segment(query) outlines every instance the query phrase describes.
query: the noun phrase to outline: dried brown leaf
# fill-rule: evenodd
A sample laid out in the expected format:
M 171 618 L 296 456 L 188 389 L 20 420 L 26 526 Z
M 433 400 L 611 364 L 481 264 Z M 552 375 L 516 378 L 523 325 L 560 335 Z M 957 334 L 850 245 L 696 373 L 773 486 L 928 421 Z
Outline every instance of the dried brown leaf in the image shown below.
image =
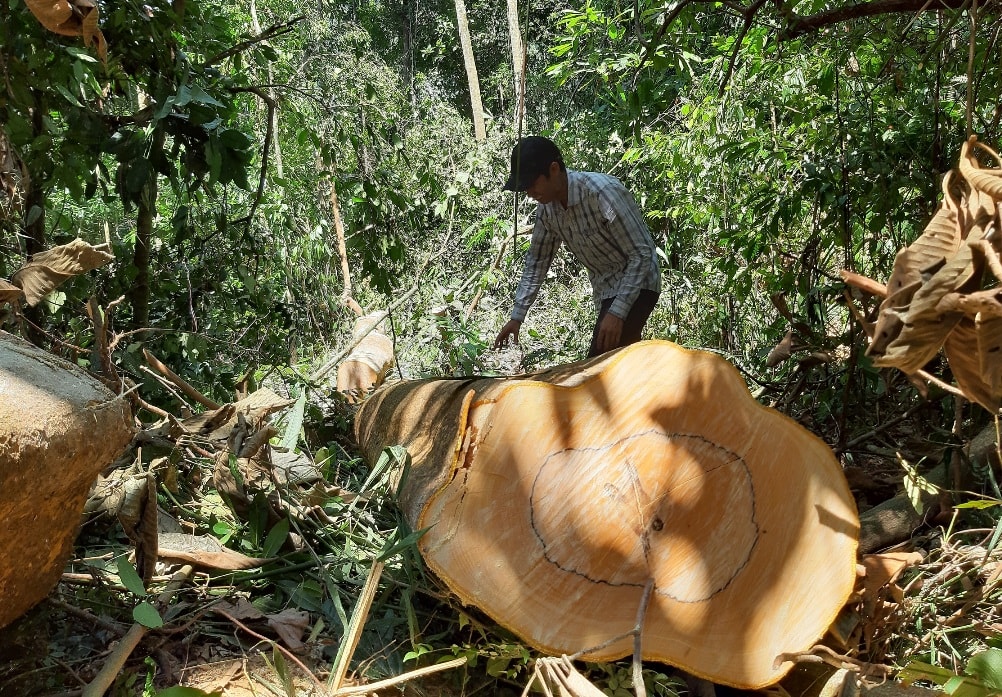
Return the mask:
M 958 203 L 954 201 L 949 192 L 950 174 L 947 174 L 943 181 L 944 198 L 937 212 L 929 222 L 921 235 L 907 248 L 909 252 L 909 261 L 920 275 L 929 271 L 956 254 L 961 245 L 963 232 L 960 226 L 958 216 Z M 893 284 L 894 272 L 888 283 L 889 293 L 896 289 Z M 909 280 L 915 280 L 911 276 Z
M 886 351 L 888 345 L 898 337 L 904 326 L 904 317 L 913 296 L 921 285 L 921 281 L 917 280 L 889 296 L 881 304 L 876 322 L 874 325 L 870 343 L 866 354 L 874 357 L 883 355 Z
M 903 324 L 897 337 L 888 344 L 884 354 L 874 359 L 874 364 L 883 367 L 895 367 L 909 374 L 919 370 L 935 356 L 962 315 L 962 312 L 944 312 L 939 306 L 940 301 L 948 294 L 955 291 L 966 292 L 975 289 L 980 283 L 984 265 L 983 254 L 975 258 L 970 244 L 962 244 L 954 256 L 940 268 L 916 291 L 906 312 L 902 313 L 901 320 Z M 976 232 L 968 237 L 971 242 L 979 241 L 984 232 Z
M 204 436 L 215 442 L 225 442 L 229 436 L 238 419 L 238 414 L 243 414 L 246 420 L 257 427 L 270 415 L 293 404 L 294 400 L 284 399 L 268 388 L 261 388 L 245 398 L 233 403 L 225 405 L 216 410 L 184 419 L 182 423 L 185 430 Z
M 96 44 L 99 57 L 104 63 L 107 58 L 107 43 L 99 27 L 99 6 L 92 0 L 25 0 L 27 6 L 39 22 L 48 30 L 64 36 L 79 36 L 83 38 L 85 46 Z
M 1002 170 L 996 169 L 985 169 L 980 166 L 974 153 L 975 149 L 980 149 L 990 155 L 998 162 L 1000 158 L 992 149 L 977 141 L 977 136 L 972 136 L 962 145 L 960 160 L 960 171 L 974 189 L 987 193 L 996 200 L 1002 200 Z
M 766 361 L 767 367 L 775 367 L 791 357 L 793 349 L 793 330 L 789 329 L 783 340 L 772 349 L 768 355 Z
M 921 369 L 936 356 L 956 325 L 964 315 L 959 312 L 920 317 L 913 323 L 904 322 L 899 337 L 889 344 L 884 355 L 874 357 L 874 365 L 881 367 L 895 367 L 909 375 Z
M 21 301 L 23 297 L 23 291 L 18 287 L 3 279 L 0 279 L 0 305 L 11 303 L 17 303 Z
M 977 350 L 981 380 L 990 395 L 1002 395 L 1002 315 L 989 316 L 979 316 L 975 321 L 975 328 L 977 336 Z
M 239 620 L 255 620 L 265 618 L 265 613 L 252 604 L 247 597 L 238 597 L 236 603 L 232 603 L 227 601 L 221 601 L 213 605 L 211 609 L 222 611 Z
M 24 0 L 27 7 L 41 24 L 48 30 L 61 35 L 76 36 L 80 34 L 78 26 L 73 20 L 73 10 L 71 4 L 65 0 Z
M 93 246 L 78 238 L 71 242 L 36 254 L 12 276 L 12 282 L 23 290 L 28 304 L 34 307 L 47 295 L 69 278 L 106 265 L 114 259 L 114 255 L 106 251 L 107 245 Z
M 288 608 L 280 612 L 267 615 L 269 625 L 289 649 L 296 651 L 304 647 L 302 637 L 310 625 L 310 617 L 308 612 L 292 608 Z
M 945 313 L 962 313 L 972 318 L 979 316 L 986 317 L 1002 317 L 1002 288 L 996 287 L 989 289 L 967 293 L 949 293 L 940 300 L 937 309 Z
M 152 472 L 147 472 L 145 477 L 146 493 L 138 532 L 139 536 L 135 549 L 136 568 L 143 580 L 144 584 L 148 585 L 153 577 L 157 560 L 158 538 L 158 510 L 156 492 L 156 482 Z
M 954 377 L 959 387 L 968 399 L 981 405 L 994 414 L 1002 403 L 1002 394 L 993 390 L 989 381 L 983 380 L 981 360 L 978 349 L 978 330 L 972 318 L 964 317 L 955 327 L 944 344 L 945 353 Z
M 255 568 L 271 562 L 275 558 L 252 558 L 224 547 L 214 538 L 206 536 L 198 536 L 181 533 L 161 534 L 158 553 L 160 559 L 175 562 L 189 563 L 196 566 L 224 570 L 238 570 Z

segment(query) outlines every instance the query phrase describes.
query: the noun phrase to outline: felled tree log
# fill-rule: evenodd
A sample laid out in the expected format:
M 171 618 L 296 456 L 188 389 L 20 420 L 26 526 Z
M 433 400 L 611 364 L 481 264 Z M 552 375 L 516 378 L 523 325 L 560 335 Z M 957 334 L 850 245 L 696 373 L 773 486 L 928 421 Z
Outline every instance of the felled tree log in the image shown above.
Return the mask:
M 434 380 L 398 383 L 380 389 L 363 404 L 356 419 L 356 436 L 371 463 L 386 445 L 405 445 L 413 461 L 398 493 L 405 514 L 414 529 L 428 529 L 417 544 L 428 565 L 465 603 L 476 605 L 537 649 L 550 654 L 583 654 L 588 660 L 612 660 L 632 653 L 632 630 L 647 586 L 654 584 L 642 630 L 642 657 L 665 662 L 718 683 L 752 689 L 777 682 L 793 665 L 776 657 L 809 649 L 825 632 L 853 590 L 859 524 L 854 502 L 834 455 L 822 441 L 786 417 L 755 402 L 735 368 L 714 354 L 686 350 L 667 342 L 650 341 L 531 376 L 505 379 Z
M 87 494 L 98 473 L 120 453 L 130 441 L 133 431 L 127 400 L 118 398 L 77 366 L 53 356 L 9 334 L 0 331 L 0 599 L 0 627 L 5 626 L 43 599 L 58 581 L 72 549 Z
M 384 310 L 358 316 L 355 322 L 352 339 L 356 345 L 337 369 L 336 390 L 345 395 L 349 403 L 356 403 L 372 389 L 381 385 L 395 363 L 393 340 L 381 330 L 387 315 Z

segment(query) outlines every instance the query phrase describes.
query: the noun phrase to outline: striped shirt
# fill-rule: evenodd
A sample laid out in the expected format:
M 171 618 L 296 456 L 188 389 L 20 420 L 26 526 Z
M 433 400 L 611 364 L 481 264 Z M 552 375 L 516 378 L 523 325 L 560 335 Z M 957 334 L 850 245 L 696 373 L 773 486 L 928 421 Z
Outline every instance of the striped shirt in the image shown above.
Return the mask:
M 514 320 L 523 321 L 538 292 L 561 243 L 565 245 L 588 272 L 597 309 L 607 298 L 615 298 L 608 312 L 625 319 L 642 289 L 661 292 L 661 275 L 652 238 L 634 198 L 618 179 L 608 174 L 567 170 L 568 182 L 568 204 L 566 210 L 559 201 L 537 205 L 535 224 L 511 315 Z

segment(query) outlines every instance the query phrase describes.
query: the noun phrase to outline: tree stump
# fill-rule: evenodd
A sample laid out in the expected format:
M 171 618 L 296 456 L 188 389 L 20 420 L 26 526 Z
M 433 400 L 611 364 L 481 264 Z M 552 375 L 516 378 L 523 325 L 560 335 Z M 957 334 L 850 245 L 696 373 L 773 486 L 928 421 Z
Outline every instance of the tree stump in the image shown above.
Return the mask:
M 557 655 L 583 652 L 587 660 L 613 660 L 632 653 L 634 628 L 645 588 L 654 585 L 642 627 L 642 655 L 719 683 L 749 689 L 776 683 L 793 665 L 776 657 L 807 650 L 824 634 L 854 588 L 859 524 L 855 504 L 837 461 L 821 440 L 784 415 L 756 403 L 735 368 L 714 354 L 686 350 L 668 342 L 649 341 L 531 376 L 406 382 L 383 387 L 363 404 L 356 419 L 356 436 L 371 463 L 386 446 L 405 445 L 413 460 L 399 491 L 401 507 L 414 529 L 427 529 L 418 546 L 428 565 L 464 603 L 476 605 L 540 651 Z
M 128 405 L 81 369 L 5 332 L 0 332 L 0 599 L 0 627 L 5 626 L 43 599 L 58 581 L 72 549 L 87 494 L 98 473 L 116 457 L 130 441 L 133 430 Z

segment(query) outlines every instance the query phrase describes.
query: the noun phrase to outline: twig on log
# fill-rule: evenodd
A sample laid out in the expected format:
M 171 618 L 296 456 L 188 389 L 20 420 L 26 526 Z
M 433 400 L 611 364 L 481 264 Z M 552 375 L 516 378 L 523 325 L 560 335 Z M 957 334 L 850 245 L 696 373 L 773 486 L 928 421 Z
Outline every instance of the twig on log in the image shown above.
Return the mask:
M 82 697 L 102 697 L 120 673 L 126 661 L 148 631 L 148 628 L 136 622 L 122 639 L 101 670 L 83 690 Z M 166 605 L 177 590 L 181 588 L 195 570 L 191 564 L 184 566 L 174 574 L 171 581 L 158 597 L 157 604 L 162 607 Z
M 312 672 L 308 667 L 304 664 L 291 652 L 277 642 L 252 630 L 232 615 L 221 608 L 216 607 L 212 610 L 221 615 L 245 632 L 260 640 L 268 643 L 278 650 L 287 658 L 293 662 L 311 678 L 322 696 L 330 695 L 325 686 Z
M 634 686 L 636 697 L 646 697 L 646 688 L 643 680 L 642 671 L 642 631 L 644 620 L 654 585 L 654 579 L 650 578 L 646 584 L 637 615 L 634 630 L 634 648 L 632 665 Z
M 959 389 L 947 383 L 923 370 L 919 370 L 914 374 L 917 376 L 953 395 L 959 397 L 966 397 L 966 395 Z
M 625 638 L 633 636 L 635 639 L 635 660 L 636 658 L 636 649 L 639 644 L 639 638 L 642 632 L 643 617 L 645 616 L 650 597 L 653 589 L 654 579 L 650 579 L 645 587 L 638 610 L 637 621 L 634 627 L 629 631 L 611 638 L 598 645 L 576 652 L 567 658 L 572 661 L 581 659 L 584 655 L 598 651 L 607 647 Z
M 174 385 L 160 374 L 148 367 L 140 364 L 139 370 L 149 375 L 165 390 L 182 405 L 188 408 L 188 404 L 179 392 L 174 389 Z

